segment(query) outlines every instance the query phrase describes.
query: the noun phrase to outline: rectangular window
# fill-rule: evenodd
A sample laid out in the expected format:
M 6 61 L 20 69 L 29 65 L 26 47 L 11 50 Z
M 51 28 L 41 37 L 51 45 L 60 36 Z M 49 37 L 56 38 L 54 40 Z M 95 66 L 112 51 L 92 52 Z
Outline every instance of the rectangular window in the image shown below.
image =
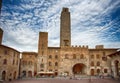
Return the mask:
M 8 53 L 7 49 L 6 51 L 5 49 L 4 54 L 7 55 Z

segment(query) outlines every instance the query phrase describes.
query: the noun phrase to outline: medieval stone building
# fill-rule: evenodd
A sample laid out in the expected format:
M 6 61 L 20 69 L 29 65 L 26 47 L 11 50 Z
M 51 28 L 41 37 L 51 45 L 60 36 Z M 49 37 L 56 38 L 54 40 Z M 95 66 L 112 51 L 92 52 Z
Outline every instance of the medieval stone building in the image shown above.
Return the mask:
M 46 32 L 40 32 L 39 34 L 38 49 L 38 53 L 34 52 L 22 52 L 22 56 L 21 61 L 19 57 L 20 53 L 14 49 L 3 45 L 1 44 L 2 40 L 2 36 L 3 32 L 4 31 L 0 30 L 0 79 L 4 80 L 7 79 L 12 79 L 17 78 L 19 73 L 20 73 L 20 77 L 32 77 L 39 76 L 37 77 L 48 76 L 82 76 L 93 75 L 91 76 L 98 75 L 103 75 L 105 76 L 112 75 L 115 77 L 119 76 L 120 68 L 120 59 L 117 58 L 120 57 L 118 53 L 116 53 L 118 49 L 116 48 L 104 48 L 104 46 L 102 45 L 96 45 L 95 48 L 90 48 L 87 46 L 71 46 L 71 22 L 70 13 L 68 8 L 63 8 L 61 13 L 60 22 L 60 47 L 48 47 L 48 33 Z M 115 62 L 117 64 L 112 64 Z
M 111 71 L 110 64 L 109 56 L 106 56 L 117 51 L 117 49 L 113 48 L 104 48 L 104 46 L 102 45 L 98 45 L 93 49 L 92 49 L 87 46 L 71 46 L 71 24 L 70 13 L 68 8 L 63 8 L 62 13 L 61 11 L 60 24 L 60 47 L 48 47 L 48 33 L 46 32 L 40 32 L 39 35 L 38 54 L 36 58 L 36 64 L 33 64 L 35 67 L 37 63 L 37 69 L 36 68 L 30 71 L 35 71 L 34 72 L 34 73 L 32 72 L 32 76 L 36 75 L 43 76 L 52 76 L 50 75 L 59 76 L 71 76 L 88 75 L 99 75 L 101 74 L 107 76 L 107 75 L 111 75 Z M 21 67 L 22 69 L 25 67 Z M 28 55 L 31 56 L 31 54 Z M 23 74 L 24 73 L 20 74 L 23 75 Z M 22 63 L 24 64 L 23 61 Z M 28 60 L 27 58 L 26 60 Z M 26 71 L 25 69 L 24 71 Z M 24 57 L 24 54 L 23 55 Z
M 19 68 L 20 56 L 20 52 L 12 48 L 1 44 L 2 42 L 3 31 L 4 30 L 0 29 L 0 80 L 10 80 L 17 79 L 19 75 Z

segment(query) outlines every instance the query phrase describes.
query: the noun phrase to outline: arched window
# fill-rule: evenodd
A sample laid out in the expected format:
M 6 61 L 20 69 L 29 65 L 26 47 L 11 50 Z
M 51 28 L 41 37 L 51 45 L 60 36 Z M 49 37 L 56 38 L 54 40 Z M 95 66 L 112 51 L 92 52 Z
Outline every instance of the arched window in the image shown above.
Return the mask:
M 91 65 L 92 66 L 94 66 L 94 62 L 92 60 Z
M 100 55 L 98 53 L 96 56 L 97 59 L 100 59 Z
M 18 65 L 18 60 L 17 58 L 16 65 Z
M 58 62 L 55 62 L 55 66 L 58 66 Z
M 98 60 L 97 65 L 98 66 L 100 66 L 100 62 Z
M 76 59 L 76 54 L 73 54 L 73 59 Z
M 49 59 L 53 58 L 52 57 L 52 55 L 49 55 Z
M 81 53 L 80 58 L 83 59 L 84 57 L 83 53 L 82 55 Z
M 13 60 L 13 66 L 15 64 L 15 60 Z
M 91 59 L 94 59 L 94 55 L 91 55 Z
M 3 61 L 3 65 L 6 65 L 7 63 L 7 59 L 4 59 Z
M 6 56 L 8 54 L 8 50 L 5 50 L 4 53 Z
M 22 61 L 22 65 L 25 66 L 26 65 L 26 61 Z
M 6 80 L 6 71 L 3 71 L 2 74 L 2 80 Z
M 23 66 L 27 65 L 27 61 L 22 60 L 24 61 L 22 61 Z
M 14 58 L 16 54 L 14 51 Z
M 59 56 L 55 55 L 55 59 L 58 59 L 58 57 Z

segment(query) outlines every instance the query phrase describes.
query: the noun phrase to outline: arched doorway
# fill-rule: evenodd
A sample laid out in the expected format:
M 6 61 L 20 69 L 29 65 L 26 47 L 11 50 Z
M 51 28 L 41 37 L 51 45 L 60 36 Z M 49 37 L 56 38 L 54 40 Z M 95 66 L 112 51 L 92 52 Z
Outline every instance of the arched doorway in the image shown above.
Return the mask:
M 26 77 L 26 71 L 23 71 L 22 73 L 22 77 Z
M 2 73 L 2 80 L 5 80 L 6 76 L 6 72 L 4 70 Z
M 55 72 L 55 76 L 59 75 L 58 74 L 58 72 Z
M 91 69 L 91 74 L 93 77 L 94 73 L 94 69 Z
M 75 64 L 73 67 L 73 74 L 76 75 L 82 75 L 86 72 L 84 72 L 85 65 L 81 63 L 77 63 L 79 64 Z
M 115 62 L 115 67 L 116 75 L 119 76 L 119 61 L 117 59 Z
M 16 70 L 14 73 L 14 79 L 16 79 Z
M 100 69 L 97 69 L 97 75 L 101 74 L 100 73 Z
M 28 71 L 28 77 L 32 77 L 32 71 Z

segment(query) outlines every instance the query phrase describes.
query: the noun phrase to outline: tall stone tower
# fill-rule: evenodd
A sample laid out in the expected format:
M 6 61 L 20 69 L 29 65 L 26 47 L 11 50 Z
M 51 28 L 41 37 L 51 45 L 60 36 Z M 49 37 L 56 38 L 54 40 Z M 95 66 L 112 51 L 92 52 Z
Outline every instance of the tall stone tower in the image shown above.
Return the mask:
M 3 31 L 0 27 L 0 46 L 2 42 L 3 32 Z
M 2 0 L 0 0 L 0 14 L 1 14 L 2 2 Z
M 60 47 L 65 46 L 71 46 L 71 24 L 70 13 L 68 8 L 63 8 L 61 13 L 60 22 Z
M 39 40 L 38 44 L 39 42 L 38 47 L 38 60 L 37 67 L 37 71 L 39 72 L 43 71 L 41 72 L 46 71 L 47 71 L 47 57 L 48 43 L 48 33 L 46 32 L 40 32 L 39 35 Z
M 46 32 L 40 32 L 39 35 L 39 39 L 38 52 L 39 55 L 47 55 L 48 42 L 48 33 Z

